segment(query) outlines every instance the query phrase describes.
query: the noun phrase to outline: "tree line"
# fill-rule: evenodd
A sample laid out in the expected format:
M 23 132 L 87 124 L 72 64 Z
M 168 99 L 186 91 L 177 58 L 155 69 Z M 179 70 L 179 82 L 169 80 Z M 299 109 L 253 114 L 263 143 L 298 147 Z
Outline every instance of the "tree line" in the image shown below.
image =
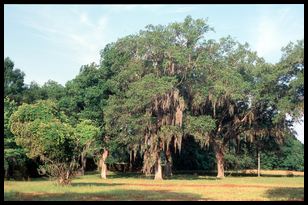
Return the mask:
M 304 104 L 304 40 L 289 44 L 282 49 L 283 54 L 279 62 L 275 64 L 268 63 L 249 48 L 247 43 L 241 44 L 229 36 L 218 40 L 207 39 L 206 34 L 214 30 L 204 19 L 194 19 L 187 15 L 183 22 L 175 22 L 167 25 L 147 26 L 137 34 L 127 36 L 105 46 L 100 53 L 101 59 L 99 65 L 93 63 L 81 66 L 79 74 L 63 86 L 51 80 L 40 86 L 34 82 L 29 85 L 24 84 L 24 72 L 15 68 L 12 60 L 7 57 L 4 61 L 4 141 L 5 176 L 12 175 L 13 166 L 25 167 L 25 163 L 36 163 L 39 173 L 56 177 L 61 184 L 68 184 L 77 173 L 84 174 L 88 159 L 92 159 L 101 170 L 101 177 L 106 179 L 107 163 L 109 167 L 120 162 L 127 163 L 130 171 L 139 170 L 148 175 L 155 173 L 155 179 L 161 179 L 172 176 L 172 169 L 216 169 L 218 178 L 223 178 L 225 168 L 230 169 L 250 168 L 255 166 L 256 154 L 261 153 L 265 168 L 278 168 L 303 170 L 303 145 L 296 140 L 291 126 L 303 116 Z

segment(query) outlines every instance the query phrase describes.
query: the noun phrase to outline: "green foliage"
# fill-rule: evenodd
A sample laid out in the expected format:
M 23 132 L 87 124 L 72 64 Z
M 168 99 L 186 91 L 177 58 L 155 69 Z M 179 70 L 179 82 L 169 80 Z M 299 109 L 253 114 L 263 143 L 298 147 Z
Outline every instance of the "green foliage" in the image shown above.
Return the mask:
M 125 68 L 111 79 L 109 79 L 106 83 L 109 89 L 113 91 L 112 92 L 117 94 L 120 95 L 122 91 L 123 92 L 128 89 L 128 85 L 132 82 L 134 82 L 138 80 L 142 77 L 144 76 L 144 71 L 142 62 L 137 61 L 133 61 L 127 63 Z
M 65 89 L 62 85 L 52 80 L 48 80 L 43 86 L 39 86 L 36 82 L 32 81 L 29 86 L 27 86 L 24 92 L 23 97 L 23 102 L 28 103 L 34 103 L 39 100 L 45 100 L 50 99 L 56 101 L 57 101 L 63 97 L 64 97 L 65 93 L 64 94 Z
M 161 142 L 162 140 L 163 144 L 163 149 L 169 150 L 169 147 L 173 139 L 174 141 L 174 147 L 175 151 L 177 148 L 181 153 L 182 139 L 183 133 L 182 129 L 178 126 L 168 125 L 164 125 L 162 126 L 161 126 L 159 131 L 158 132 L 158 136 Z
M 26 104 L 21 105 L 13 115 L 12 115 L 10 120 L 12 133 L 16 136 L 16 142 L 20 145 L 27 149 L 28 153 L 27 154 L 29 157 L 34 158 L 40 156 L 48 157 L 52 160 L 64 160 L 71 150 L 66 150 L 69 141 L 73 141 L 73 131 L 71 127 L 67 122 L 66 118 L 63 114 L 58 112 L 55 104 L 51 101 L 38 101 L 37 103 L 32 105 Z
M 209 136 L 209 132 L 211 132 L 216 126 L 215 120 L 210 116 L 206 115 L 204 116 L 187 116 L 187 120 L 185 123 L 185 132 L 195 137 L 196 141 L 197 141 L 203 146 L 205 146 L 209 144 L 210 137 Z
M 225 166 L 226 170 L 239 170 L 252 169 L 256 167 L 256 162 L 255 155 L 249 152 L 250 150 L 246 148 L 241 150 L 243 151 L 239 153 L 237 153 L 234 149 L 230 150 L 226 150 L 224 157 L 225 157 Z
M 281 167 L 281 169 L 294 170 L 304 171 L 304 146 L 299 140 L 295 139 L 288 139 L 284 146 L 282 146 L 281 150 L 282 154 L 282 158 L 281 156 L 279 167 Z
M 101 149 L 101 139 L 99 138 L 100 130 L 91 120 L 82 120 L 75 128 L 75 133 L 77 141 L 77 146 L 79 150 L 79 155 L 80 153 L 82 159 L 80 160 L 84 160 L 87 157 L 95 157 L 95 156 Z
M 27 160 L 24 149 L 17 145 L 15 141 L 15 137 L 11 131 L 10 130 L 10 126 L 9 119 L 12 114 L 17 110 L 17 104 L 13 100 L 11 101 L 7 96 L 4 100 L 4 168 L 6 175 L 5 177 L 10 177 L 10 175 L 14 177 L 14 172 L 21 169 L 21 167 L 25 167 Z
M 65 88 L 65 95 L 58 101 L 58 105 L 61 110 L 69 117 L 72 124 L 77 124 L 80 119 L 88 119 L 93 121 L 97 126 L 103 123 L 103 115 L 102 108 L 105 103 L 106 93 L 106 89 L 103 70 L 99 68 L 96 64 L 93 63 L 89 65 L 85 65 L 81 67 L 80 72 L 73 80 L 67 82 Z
M 7 138 L 12 138 L 13 136 L 11 132 L 10 133 L 9 120 L 10 117 L 17 108 L 17 103 L 16 105 L 15 101 L 11 101 L 8 97 L 4 98 L 4 137 Z
M 115 43 L 111 43 L 106 45 L 104 49 L 100 51 L 101 57 L 101 67 L 103 71 L 103 73 L 108 79 L 122 70 L 126 63 L 130 61 L 130 60 L 134 55 L 134 51 L 136 51 L 136 44 L 135 37 L 131 35 L 120 39 Z
M 263 152 L 261 152 L 261 167 L 264 169 L 272 169 L 293 170 L 304 171 L 304 145 L 297 139 L 293 136 L 292 135 L 288 135 L 285 139 L 283 144 L 280 146 L 278 150 L 274 150 L 270 149 L 266 150 Z
M 280 93 L 284 93 L 277 108 L 283 113 L 287 113 L 290 115 L 296 120 L 300 119 L 303 115 L 304 105 L 304 40 L 300 40 L 295 43 L 290 43 L 282 49 L 283 55 L 280 62 L 276 66 L 279 71 L 279 82 Z
M 23 102 L 31 104 L 32 103 L 37 102 L 35 101 L 46 99 L 47 96 L 44 93 L 42 89 L 36 82 L 32 81 L 29 86 L 28 85 L 25 91 L 24 90 L 23 98 Z
M 170 28 L 172 29 L 174 37 L 175 37 L 175 44 L 185 45 L 188 48 L 193 48 L 197 43 L 203 36 L 203 34 L 211 30 L 213 30 L 213 28 L 209 27 L 203 19 L 198 19 L 194 20 L 191 16 L 187 16 L 184 20 L 184 22 L 182 23 L 174 23 L 170 24 Z
M 174 86 L 177 81 L 174 77 L 167 77 L 165 76 L 161 78 L 157 77 L 156 78 L 154 74 L 150 74 L 145 76 L 139 81 L 135 82 L 130 85 L 128 90 L 126 93 L 127 99 L 125 103 L 125 106 L 126 104 L 128 110 L 139 110 L 144 108 L 150 104 L 154 99 L 156 97 L 170 91 L 174 88 Z
M 90 141 L 92 141 L 97 138 L 97 136 L 99 132 L 99 128 L 94 125 L 93 124 L 90 120 L 84 120 L 77 124 L 76 129 L 76 135 L 78 139 L 79 143 L 83 144 L 83 145 L 89 142 Z
M 60 84 L 52 80 L 50 80 L 45 83 L 44 84 L 41 88 L 42 92 L 44 96 L 43 100 L 44 99 L 45 100 L 49 99 L 57 101 L 58 100 L 62 98 L 65 94 L 65 88 Z
M 129 156 L 128 152 L 129 152 L 128 148 L 124 143 L 117 141 L 112 140 L 109 144 L 108 142 L 108 149 L 110 154 L 109 155 L 107 159 L 106 158 L 106 163 L 110 165 L 115 165 L 113 164 L 127 162 L 129 161 Z

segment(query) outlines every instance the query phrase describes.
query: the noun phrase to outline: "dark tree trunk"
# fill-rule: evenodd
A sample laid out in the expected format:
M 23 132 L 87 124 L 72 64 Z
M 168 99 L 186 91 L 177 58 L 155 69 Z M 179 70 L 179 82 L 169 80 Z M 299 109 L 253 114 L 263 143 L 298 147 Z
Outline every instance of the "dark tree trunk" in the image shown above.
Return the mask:
M 133 151 L 131 151 L 130 154 L 130 161 L 129 168 L 129 172 L 132 172 L 133 164 L 132 165 L 133 157 Z
M 160 180 L 164 179 L 162 177 L 162 169 L 161 164 L 160 153 L 158 153 L 157 160 L 155 164 L 155 176 L 154 180 Z
M 86 162 L 87 160 L 83 153 L 81 155 L 81 167 L 80 171 L 81 175 L 84 175 L 86 166 Z
M 224 178 L 224 156 L 223 147 L 220 145 L 215 145 L 215 153 L 217 165 L 217 178 Z
M 166 154 L 166 163 L 164 171 L 164 175 L 168 177 L 171 177 L 172 175 L 172 160 L 170 151 L 167 151 Z
M 5 178 L 8 179 L 8 173 L 9 165 L 7 169 L 5 169 Z
M 172 175 L 172 171 L 171 162 L 168 162 L 167 160 L 164 172 L 164 175 L 167 177 L 171 177 Z

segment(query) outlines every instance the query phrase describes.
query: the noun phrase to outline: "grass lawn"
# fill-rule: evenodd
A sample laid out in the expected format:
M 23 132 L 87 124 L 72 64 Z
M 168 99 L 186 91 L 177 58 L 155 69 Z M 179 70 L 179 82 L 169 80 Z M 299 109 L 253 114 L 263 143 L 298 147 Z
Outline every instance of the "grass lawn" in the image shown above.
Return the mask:
M 304 200 L 304 176 L 294 177 L 226 177 L 225 179 L 219 180 L 214 177 L 207 176 L 183 175 L 174 175 L 172 179 L 168 179 L 161 181 L 155 181 L 151 178 L 147 178 L 143 176 L 134 174 L 128 175 L 109 173 L 106 180 L 100 179 L 100 174 L 91 174 L 75 178 L 70 186 L 57 186 L 54 181 L 39 179 L 34 179 L 31 181 L 4 181 L 4 201 L 13 200 L 97 200 L 101 201 L 108 200 L 126 200 L 130 201 L 143 200 L 182 200 L 186 201 L 229 200 L 258 200 L 262 201 L 275 200 Z

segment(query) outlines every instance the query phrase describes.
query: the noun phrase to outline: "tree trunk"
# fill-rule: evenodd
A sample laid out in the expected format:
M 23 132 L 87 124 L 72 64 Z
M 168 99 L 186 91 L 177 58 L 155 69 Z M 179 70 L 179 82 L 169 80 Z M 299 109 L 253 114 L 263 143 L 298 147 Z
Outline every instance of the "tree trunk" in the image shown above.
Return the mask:
M 106 179 L 107 171 L 107 167 L 105 163 L 103 162 L 101 166 L 101 177 L 102 179 Z
M 70 184 L 70 170 L 64 171 L 66 170 L 62 170 L 62 172 L 58 179 L 58 183 L 61 185 L 66 185 Z
M 133 157 L 133 151 L 131 151 L 130 154 L 130 161 L 129 168 L 129 172 L 132 172 L 133 164 L 132 165 Z
M 5 169 L 5 178 L 8 179 L 8 169 L 9 168 Z
M 154 180 L 160 180 L 164 179 L 162 177 L 162 171 L 161 164 L 160 153 L 158 153 L 157 160 L 155 164 L 155 176 Z
M 66 178 L 65 178 L 68 182 L 70 174 L 70 170 L 67 170 L 66 174 Z
M 172 173 L 171 162 L 167 161 L 166 164 L 165 168 L 164 173 L 166 177 L 171 177 L 172 175 Z
M 104 150 L 104 154 L 103 152 L 102 157 L 100 160 L 101 172 L 101 177 L 102 179 L 106 179 L 107 171 L 107 167 L 105 163 L 105 161 L 108 155 L 108 150 Z
M 217 165 L 217 178 L 224 178 L 224 154 L 223 149 L 221 145 L 216 145 L 215 148 L 215 153 Z
M 164 175 L 168 177 L 171 177 L 172 175 L 172 160 L 170 151 L 167 151 L 166 154 L 166 165 L 164 171 Z
M 83 153 L 81 155 L 81 175 L 84 175 L 86 166 L 86 162 L 87 160 Z

